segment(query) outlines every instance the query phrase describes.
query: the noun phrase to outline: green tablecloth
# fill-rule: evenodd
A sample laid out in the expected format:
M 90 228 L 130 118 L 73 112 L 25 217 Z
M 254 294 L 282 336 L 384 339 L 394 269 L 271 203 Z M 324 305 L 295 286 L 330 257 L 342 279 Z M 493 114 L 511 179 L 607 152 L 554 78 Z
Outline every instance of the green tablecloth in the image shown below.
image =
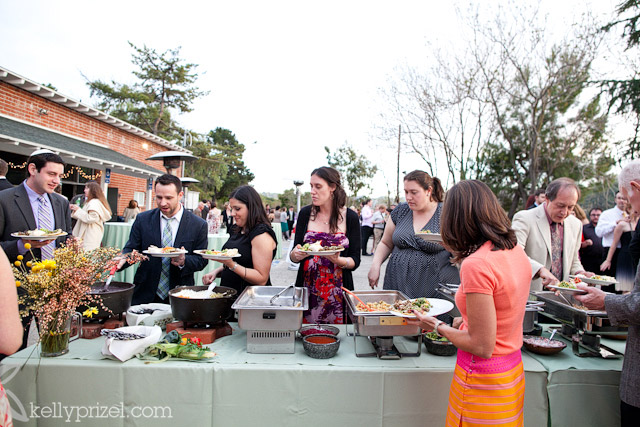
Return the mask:
M 355 357 L 352 337 L 347 337 L 342 325 L 340 350 L 335 358 L 323 360 L 311 359 L 304 354 L 301 342 L 297 341 L 294 354 L 246 354 L 246 333 L 233 324 L 233 335 L 222 338 L 209 346 L 219 354 L 211 363 L 174 362 L 149 364 L 133 359 L 124 363 L 101 359 L 100 351 L 104 339 L 80 340 L 71 343 L 69 354 L 60 357 L 38 359 L 36 352 L 27 360 L 33 346 L 4 360 L 0 368 L 5 387 L 25 409 L 30 419 L 15 425 L 63 425 L 64 418 L 53 419 L 41 417 L 37 420 L 32 416 L 34 407 L 50 406 L 64 411 L 72 406 L 83 408 L 98 405 L 124 409 L 125 418 L 85 418 L 81 425 L 102 426 L 174 426 L 178 425 L 211 426 L 365 426 L 443 426 L 446 413 L 449 389 L 456 357 L 438 357 L 426 353 L 417 358 L 406 357 L 400 360 L 384 360 Z M 541 363 L 525 353 L 523 359 L 526 375 L 525 426 L 547 426 L 547 372 Z M 396 342 L 412 351 L 418 344 L 407 338 L 396 338 Z M 155 417 L 136 417 L 137 412 L 153 415 L 155 409 Z M 369 344 L 361 337 L 357 347 Z

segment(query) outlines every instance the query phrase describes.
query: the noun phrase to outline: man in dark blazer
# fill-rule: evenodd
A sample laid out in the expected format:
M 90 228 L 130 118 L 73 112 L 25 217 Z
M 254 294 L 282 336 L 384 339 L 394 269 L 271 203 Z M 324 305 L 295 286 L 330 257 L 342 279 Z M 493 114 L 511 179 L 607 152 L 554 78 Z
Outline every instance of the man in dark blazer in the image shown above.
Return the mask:
M 8 164 L 2 159 L 0 159 L 0 191 L 1 191 L 5 189 L 13 188 L 13 185 L 7 180 L 6 175 L 8 171 Z
M 39 241 L 31 240 L 27 241 L 10 236 L 12 233 L 40 228 L 48 221 L 54 229 L 61 229 L 71 235 L 72 230 L 71 221 L 71 215 L 68 201 L 53 190 L 59 185 L 61 177 L 64 173 L 64 162 L 60 156 L 49 151 L 37 151 L 27 161 L 28 178 L 20 184 L 12 188 L 0 191 L 0 245 L 11 262 L 16 261 L 18 255 L 24 255 L 24 261 L 30 260 L 32 252 L 39 259 L 43 259 L 42 247 L 47 246 L 49 253 L 66 240 L 67 236 L 58 238 L 55 242 L 53 240 Z M 29 327 L 33 316 L 29 315 L 22 318 L 24 329 L 22 349 L 27 345 Z M 40 217 L 39 209 L 41 202 L 43 215 L 48 215 L 46 220 Z M 25 243 L 31 243 L 31 252 L 24 247 Z M 19 287 L 18 292 L 22 294 L 23 290 Z
M 154 186 L 157 208 L 138 214 L 132 227 L 128 242 L 123 249 L 123 253 L 128 253 L 135 250 L 141 252 L 145 250 L 152 245 L 163 248 L 163 233 L 168 224 L 172 229 L 171 247 L 186 249 L 188 253 L 170 259 L 170 266 L 168 266 L 168 288 L 164 289 L 160 286 L 163 264 L 163 258 L 150 256 L 148 261 L 142 261 L 134 277 L 134 291 L 132 305 L 155 302 L 168 303 L 168 290 L 178 286 L 194 286 L 194 272 L 202 270 L 209 262 L 192 251 L 199 249 L 207 249 L 207 225 L 206 221 L 185 209 L 180 202 L 183 194 L 181 181 L 175 176 L 166 174 L 157 178 Z M 125 260 L 121 260 L 120 267 L 126 267 Z
M 42 227 L 38 214 L 39 206 L 38 197 L 45 196 L 50 217 L 54 229 L 58 228 L 66 232 L 70 236 L 72 231 L 70 210 L 68 201 L 54 191 L 59 184 L 64 171 L 64 162 L 59 155 L 50 152 L 45 152 L 40 154 L 32 155 L 27 162 L 29 177 L 22 183 L 14 187 L 0 192 L 0 245 L 11 262 L 15 261 L 18 255 L 23 255 L 27 261 L 31 258 L 31 253 L 23 247 L 27 241 L 12 237 L 11 234 L 17 232 L 36 229 Z M 43 241 L 37 241 L 29 240 L 34 254 L 37 258 L 41 258 L 41 247 L 51 244 L 53 240 Z M 57 238 L 54 246 L 58 246 L 66 240 L 68 236 Z
M 586 291 L 586 295 L 573 295 L 577 299 L 589 309 L 606 310 L 612 325 L 629 325 L 628 334 L 620 382 L 621 416 L 621 426 L 636 426 L 640 417 L 640 275 L 636 274 L 634 287 L 631 293 L 624 295 L 619 295 L 608 293 L 594 287 L 577 284 L 579 288 Z M 640 211 L 640 160 L 634 160 L 624 167 L 619 176 L 619 185 L 620 191 L 636 211 Z

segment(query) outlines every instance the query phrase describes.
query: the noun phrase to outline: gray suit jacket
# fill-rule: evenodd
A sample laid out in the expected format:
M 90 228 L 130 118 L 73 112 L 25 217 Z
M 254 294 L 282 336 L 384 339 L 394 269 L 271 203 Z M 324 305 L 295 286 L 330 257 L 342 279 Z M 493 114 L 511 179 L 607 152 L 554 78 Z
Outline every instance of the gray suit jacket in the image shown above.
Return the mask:
M 37 225 L 33 213 L 26 189 L 24 187 L 24 182 L 10 189 L 4 190 L 0 192 L 0 245 L 12 263 L 19 254 L 17 243 L 19 239 L 11 236 L 11 233 L 35 229 Z M 53 192 L 49 197 L 54 213 L 55 223 L 55 228 L 59 228 L 71 235 L 72 231 L 71 220 L 71 215 L 68 201 L 63 197 Z M 68 236 L 57 238 L 56 245 L 58 246 L 66 240 Z M 37 249 L 33 250 L 35 257 L 40 257 L 40 250 Z M 30 259 L 30 255 L 28 251 L 25 255 L 26 260 Z
M 623 324 L 627 324 L 629 327 L 623 364 L 620 386 L 620 396 L 621 400 L 628 404 L 636 407 L 640 407 L 640 276 L 636 275 L 634 288 L 630 294 L 624 295 L 620 295 L 608 294 L 605 298 L 605 308 L 613 325 Z
M 519 211 L 513 216 L 512 227 L 516 233 L 518 243 L 523 247 L 531 262 L 533 276 L 543 267 L 550 269 L 552 259 L 551 250 L 551 239 L 550 228 L 543 204 L 534 209 Z M 582 222 L 570 214 L 564 221 L 563 250 L 563 277 L 559 280 L 569 280 L 569 275 L 584 269 L 579 259 L 579 252 L 582 234 Z M 540 278 L 531 281 L 531 291 L 542 291 L 542 283 Z

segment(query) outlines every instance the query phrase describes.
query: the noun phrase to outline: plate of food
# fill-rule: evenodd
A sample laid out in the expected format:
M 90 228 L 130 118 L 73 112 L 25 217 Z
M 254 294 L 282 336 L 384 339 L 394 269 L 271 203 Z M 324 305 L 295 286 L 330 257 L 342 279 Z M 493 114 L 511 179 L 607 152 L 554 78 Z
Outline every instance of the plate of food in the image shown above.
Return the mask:
M 439 243 L 443 241 L 441 235 L 442 234 L 432 232 L 429 230 L 422 230 L 414 234 L 418 237 L 428 242 L 434 242 Z
M 39 228 L 41 229 L 29 230 L 20 232 L 16 232 L 11 234 L 12 237 L 20 238 L 26 240 L 35 240 L 40 241 L 56 239 L 59 237 L 66 236 L 68 233 L 60 229 L 52 230 L 48 230 L 43 228 Z
M 214 250 L 194 250 L 194 254 L 195 253 L 201 256 L 206 259 L 219 261 L 233 259 L 241 256 L 238 251 L 239 250 L 234 248 L 232 249 L 225 249 L 220 251 Z
M 341 252 L 345 249 L 342 245 L 330 246 L 324 246 L 318 241 L 312 244 L 306 243 L 302 246 L 300 250 L 308 255 L 312 256 L 321 255 L 332 255 Z
M 550 355 L 558 353 L 562 351 L 566 347 L 566 343 L 562 341 L 555 339 L 551 339 L 539 336 L 523 335 L 523 343 L 526 349 L 532 352 L 539 354 L 546 355 Z
M 442 299 L 421 297 L 413 299 L 396 301 L 393 306 L 389 311 L 392 314 L 400 317 L 411 318 L 416 318 L 414 310 L 419 311 L 430 316 L 437 316 L 451 311 L 454 307 L 452 302 Z
M 569 277 L 573 279 L 578 279 L 585 283 L 589 284 L 598 285 L 609 285 L 617 283 L 617 281 L 614 277 L 602 275 L 596 275 L 591 277 L 587 277 L 583 275 L 570 275 Z
M 563 282 L 565 281 L 561 282 L 556 285 L 546 285 L 547 288 L 556 291 L 565 292 L 573 294 L 586 294 L 587 292 L 581 289 L 578 289 L 578 288 L 574 286 L 576 285 L 570 286 L 565 285 L 571 282 Z
M 155 257 L 176 257 L 182 254 L 188 253 L 188 251 L 172 247 L 164 247 L 160 248 L 153 245 L 150 245 L 147 250 L 143 251 L 144 254 L 149 255 Z

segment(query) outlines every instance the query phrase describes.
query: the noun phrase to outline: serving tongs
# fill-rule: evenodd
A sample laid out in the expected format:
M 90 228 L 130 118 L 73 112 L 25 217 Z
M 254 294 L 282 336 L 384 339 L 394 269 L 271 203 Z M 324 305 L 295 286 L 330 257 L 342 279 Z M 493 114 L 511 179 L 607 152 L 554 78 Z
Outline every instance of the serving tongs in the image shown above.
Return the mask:
M 108 288 L 113 279 L 114 276 L 117 269 L 117 265 L 114 265 L 109 272 L 109 276 L 107 278 L 103 287 L 103 290 L 108 290 Z
M 372 308 L 365 303 L 354 293 L 344 287 L 341 287 L 343 291 L 352 296 L 359 302 L 364 306 L 366 307 L 368 312 L 374 311 Z
M 275 295 L 270 299 L 270 304 L 274 304 L 275 301 L 283 294 L 289 289 L 294 287 L 294 285 L 293 284 L 286 287 Z

